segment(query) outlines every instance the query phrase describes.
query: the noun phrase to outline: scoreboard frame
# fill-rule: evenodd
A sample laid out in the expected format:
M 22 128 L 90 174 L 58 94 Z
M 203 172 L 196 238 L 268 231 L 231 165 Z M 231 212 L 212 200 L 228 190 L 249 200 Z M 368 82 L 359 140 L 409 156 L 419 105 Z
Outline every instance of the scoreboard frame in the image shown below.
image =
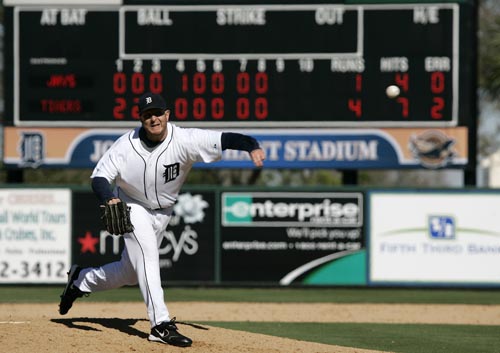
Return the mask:
M 121 61 L 129 84 L 138 62 L 149 66 L 149 76 L 155 73 L 154 62 L 168 68 L 178 85 L 171 93 L 167 87 L 163 92 L 171 103 L 175 123 L 185 126 L 252 128 L 395 127 L 445 127 L 468 126 L 475 124 L 475 103 L 473 99 L 475 87 L 474 52 L 466 49 L 474 44 L 474 7 L 465 1 L 404 3 L 396 2 L 343 2 L 307 4 L 292 3 L 282 4 L 240 1 L 236 4 L 203 4 L 192 2 L 157 4 L 153 2 L 116 6 L 116 0 L 99 7 L 95 1 L 80 1 L 71 5 L 56 1 L 43 1 L 38 5 L 18 5 L 24 1 L 6 1 L 6 48 L 5 66 L 6 98 L 4 125 L 24 127 L 114 127 L 137 126 L 138 115 L 132 103 L 138 100 L 139 91 L 109 94 L 113 88 L 112 66 L 107 62 L 102 72 L 109 72 L 108 88 L 103 87 L 101 78 L 92 76 L 92 66 L 97 70 L 101 61 L 77 56 L 89 53 L 77 53 L 74 60 L 69 56 L 60 55 L 61 63 L 42 63 L 43 59 L 58 59 L 53 54 L 23 57 L 23 52 L 28 50 L 23 42 L 24 27 L 19 23 L 21 14 L 42 12 L 48 9 L 84 9 L 90 12 L 105 11 L 118 12 L 116 61 Z M 181 12 L 214 12 L 220 9 L 262 9 L 268 13 L 277 12 L 277 18 L 287 18 L 286 11 L 309 12 L 321 8 L 334 11 L 325 21 L 335 22 L 336 9 L 355 13 L 356 42 L 355 51 L 336 53 L 327 52 L 231 53 L 212 52 L 134 53 L 127 52 L 127 14 L 142 9 L 157 9 L 164 11 L 151 16 L 151 21 L 167 21 L 166 15 Z M 431 78 L 422 79 L 425 56 L 417 48 L 412 52 L 419 61 L 420 71 L 412 74 L 410 70 L 415 66 L 410 56 L 389 54 L 385 64 L 363 56 L 363 50 L 374 43 L 363 43 L 367 35 L 363 24 L 370 11 L 410 11 L 421 7 L 428 21 L 434 21 L 432 11 L 449 10 L 452 14 L 452 33 L 439 34 L 446 39 L 453 39 L 448 55 L 429 55 L 441 65 L 449 70 L 439 77 L 445 77 L 447 81 L 445 88 L 435 87 L 443 99 L 423 90 L 424 82 L 428 87 Z M 196 92 L 197 73 L 206 73 L 204 86 L 209 85 L 210 79 L 219 73 L 225 74 L 226 82 L 237 80 L 242 71 L 242 62 L 249 68 L 249 80 L 255 85 L 254 92 L 242 93 L 236 83 L 226 84 L 227 94 L 215 92 L 203 93 Z M 400 97 L 392 99 L 385 96 L 385 86 L 395 82 L 386 81 L 388 75 L 400 80 L 403 89 Z M 78 34 L 78 18 L 74 15 L 66 20 L 76 22 L 63 27 L 57 22 L 52 29 L 59 27 L 61 32 L 70 30 Z M 320 80 L 328 70 L 332 71 L 341 88 L 350 85 L 348 93 L 333 85 L 330 79 Z M 385 66 L 390 67 L 378 77 L 363 77 L 369 66 L 371 71 Z M 143 26 L 143 30 L 161 33 L 170 30 L 169 26 Z M 276 68 L 283 61 L 286 69 L 280 76 L 286 76 L 288 66 L 291 78 L 275 79 L 279 74 Z M 177 113 L 177 99 L 185 99 L 186 116 Z M 207 111 L 222 106 L 227 110 L 223 118 Z M 397 47 L 397 38 L 406 38 L 388 23 L 395 37 L 391 39 Z M 437 103 L 447 107 L 433 116 L 428 116 Z M 186 92 L 180 87 L 185 74 L 190 85 Z M 258 91 L 258 82 L 265 82 L 268 92 Z M 116 113 L 118 104 L 128 104 L 121 115 Z M 71 71 L 73 67 L 77 69 L 82 62 L 85 73 Z M 57 87 L 43 87 L 50 80 L 55 80 Z M 413 42 L 413 46 L 428 47 L 432 44 Z M 411 75 L 409 87 L 404 87 L 409 71 Z M 227 26 L 228 31 L 234 31 L 237 25 Z M 411 112 L 401 118 L 406 107 Z M 324 88 L 332 89 L 334 94 L 326 93 Z M 420 109 L 418 114 L 411 114 L 412 109 Z M 299 92 L 287 88 L 293 84 Z M 437 26 L 441 32 L 451 31 Z M 80 45 L 77 41 L 65 45 Z M 315 74 L 315 67 L 323 67 Z M 180 62 L 185 66 L 179 71 Z M 361 105 L 364 111 L 358 115 Z M 81 82 L 88 86 L 78 87 Z M 102 30 L 104 39 L 106 29 Z

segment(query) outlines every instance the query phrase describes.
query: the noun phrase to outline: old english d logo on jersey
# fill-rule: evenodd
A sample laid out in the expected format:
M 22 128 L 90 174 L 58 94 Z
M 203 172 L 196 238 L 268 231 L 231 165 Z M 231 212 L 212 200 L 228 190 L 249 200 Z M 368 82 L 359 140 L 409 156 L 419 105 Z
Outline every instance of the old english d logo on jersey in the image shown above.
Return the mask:
M 173 163 L 175 164 L 165 165 L 164 164 L 165 170 L 163 174 L 163 175 L 165 179 L 165 183 L 167 183 L 171 181 L 176 179 L 179 175 L 179 170 L 180 164 L 178 163 Z

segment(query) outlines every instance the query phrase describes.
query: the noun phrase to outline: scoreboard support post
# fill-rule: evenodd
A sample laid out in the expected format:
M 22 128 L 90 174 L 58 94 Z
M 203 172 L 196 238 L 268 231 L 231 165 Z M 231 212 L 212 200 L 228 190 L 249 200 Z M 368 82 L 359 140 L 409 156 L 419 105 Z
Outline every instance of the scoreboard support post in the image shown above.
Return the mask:
M 470 47 L 472 53 L 471 58 L 470 70 L 472 71 L 471 78 L 470 99 L 472 118 L 473 122 L 468 125 L 468 138 L 469 142 L 468 149 L 468 164 L 464 171 L 464 186 L 474 187 L 477 186 L 477 165 L 478 143 L 478 136 L 476 119 L 479 115 L 478 102 L 478 68 L 477 60 L 478 56 L 478 41 L 476 36 L 472 36 Z M 478 0 L 471 0 L 474 2 L 471 19 L 471 26 L 475 34 L 478 33 L 479 28 L 478 21 Z
M 358 183 L 358 171 L 356 170 L 345 170 L 343 171 L 342 172 L 342 185 L 357 185 Z

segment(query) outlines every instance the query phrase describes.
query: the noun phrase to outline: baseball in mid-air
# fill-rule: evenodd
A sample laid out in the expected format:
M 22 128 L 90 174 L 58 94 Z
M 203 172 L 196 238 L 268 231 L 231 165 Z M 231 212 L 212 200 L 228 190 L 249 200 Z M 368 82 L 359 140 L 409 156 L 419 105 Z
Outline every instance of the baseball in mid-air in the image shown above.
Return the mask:
M 398 86 L 394 85 L 391 85 L 386 88 L 386 95 L 390 98 L 396 98 L 400 93 L 400 89 Z

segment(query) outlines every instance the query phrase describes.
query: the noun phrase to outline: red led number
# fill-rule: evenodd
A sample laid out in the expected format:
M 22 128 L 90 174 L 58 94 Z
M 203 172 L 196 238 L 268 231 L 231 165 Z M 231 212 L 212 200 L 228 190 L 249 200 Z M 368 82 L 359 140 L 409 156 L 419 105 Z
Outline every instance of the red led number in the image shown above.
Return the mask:
M 131 88 L 132 92 L 136 95 L 140 95 L 145 92 L 144 87 L 144 75 L 141 73 L 133 73 L 131 79 Z
M 125 95 L 129 86 L 130 90 L 134 95 L 139 96 L 143 94 L 146 90 L 146 82 L 144 74 L 139 72 L 133 73 L 130 77 L 130 81 L 127 80 L 127 76 L 122 72 L 115 72 L 113 75 L 113 90 L 116 95 Z M 148 86 L 147 89 L 154 93 L 161 94 L 163 91 L 163 77 L 161 73 L 154 72 L 149 74 Z M 115 97 L 115 105 L 113 109 L 113 116 L 115 120 L 124 120 L 127 107 L 126 99 L 122 97 Z M 133 119 L 139 119 L 138 110 L 136 105 L 138 101 L 138 98 L 134 98 L 134 102 L 130 107 L 130 113 Z
M 146 90 L 146 85 L 145 78 L 143 73 L 136 72 L 131 75 L 130 80 L 130 91 L 136 95 L 142 95 Z M 114 93 L 118 95 L 122 95 L 126 93 L 128 88 L 127 81 L 127 76 L 122 72 L 116 72 L 113 76 L 113 89 Z M 154 93 L 162 94 L 163 88 L 163 77 L 161 73 L 150 73 L 148 84 L 149 82 L 148 90 Z
M 223 118 L 224 114 L 224 102 L 222 98 L 214 98 L 211 103 L 211 107 L 212 117 L 217 120 L 219 120 Z
M 248 119 L 250 114 L 249 107 L 249 99 L 247 98 L 239 98 L 237 99 L 236 108 L 236 115 L 238 119 L 243 120 Z
M 188 111 L 188 107 L 187 100 L 184 98 L 177 98 L 175 101 L 175 115 L 176 119 L 183 120 L 187 118 Z
M 192 89 L 195 94 L 202 94 L 206 93 L 207 87 L 207 79 L 205 74 L 198 72 L 193 75 L 192 84 Z M 225 84 L 224 75 L 221 73 L 213 73 L 211 76 L 211 92 L 214 94 L 222 94 L 225 88 Z M 183 74 L 181 77 L 181 90 L 185 93 L 189 92 L 190 87 L 188 74 Z
M 356 117 L 358 117 L 358 118 L 362 116 L 362 103 L 361 99 L 349 99 L 348 102 L 348 109 L 355 113 Z
M 434 104 L 431 108 L 431 115 L 432 119 L 438 120 L 443 118 L 442 110 L 444 109 L 445 103 L 444 98 L 440 97 L 434 97 L 433 100 Z
M 191 104 L 186 98 L 177 98 L 174 106 L 176 118 L 180 120 L 186 120 L 191 113 L 194 119 L 199 120 L 205 119 L 209 116 L 215 120 L 220 120 L 224 118 L 225 112 L 225 103 L 222 97 L 215 97 L 210 100 L 200 97 L 196 97 Z M 188 93 L 191 88 L 194 94 L 201 95 L 206 94 L 208 87 L 213 95 L 223 94 L 225 90 L 225 75 L 217 71 L 209 76 L 211 82 L 207 82 L 207 77 L 205 73 L 198 72 L 193 75 L 192 79 L 186 74 L 181 75 L 181 88 L 184 93 Z M 246 120 L 250 118 L 252 110 L 257 120 L 263 120 L 267 118 L 269 113 L 267 97 L 257 97 L 254 101 L 247 97 L 239 97 L 236 101 L 236 110 L 235 114 L 238 120 Z M 268 77 L 267 73 L 259 72 L 255 74 L 254 81 L 248 72 L 239 72 L 236 77 L 236 92 L 241 95 L 246 95 L 250 93 L 253 85 L 253 88 L 257 94 L 266 94 L 269 88 Z
M 124 94 L 126 91 L 126 75 L 122 72 L 116 72 L 113 76 L 113 89 L 115 94 Z
M 209 109 L 212 119 L 219 120 L 224 117 L 224 101 L 221 97 L 216 97 L 210 100 L 209 105 L 207 105 L 207 100 L 202 97 L 195 97 L 193 100 L 191 106 L 186 98 L 177 98 L 174 105 L 174 112 L 176 119 L 183 120 L 187 119 L 190 112 L 195 120 L 202 120 L 206 119 Z M 224 93 L 225 87 L 225 82 L 224 75 L 218 72 L 214 73 L 210 76 L 210 82 L 207 83 L 207 77 L 205 73 L 201 72 L 198 72 L 193 75 L 191 81 L 188 74 L 183 74 L 181 77 L 181 86 L 182 92 L 187 93 L 190 91 L 190 84 L 191 82 L 193 94 L 202 95 L 207 93 L 208 84 L 210 85 L 210 89 L 213 94 L 220 94 Z
M 236 104 L 236 115 L 239 120 L 245 120 L 249 119 L 250 115 L 250 99 L 241 97 L 237 99 Z M 254 101 L 255 117 L 259 120 L 265 120 L 268 116 L 268 102 L 266 98 L 260 97 Z
M 206 90 L 206 77 L 204 73 L 199 72 L 194 74 L 193 79 L 193 90 L 195 94 L 204 94 Z
M 445 88 L 445 82 L 444 73 L 442 72 L 433 72 L 431 75 L 431 92 L 434 94 L 442 94 Z
M 118 97 L 119 98 L 115 98 L 115 106 L 113 109 L 113 113 L 114 119 L 119 120 L 125 119 L 124 118 L 124 113 L 126 106 L 126 101 L 124 98 Z
M 347 100 L 348 109 L 354 113 L 357 118 L 360 118 L 362 115 L 362 101 L 359 97 L 355 99 L 353 98 Z M 362 83 L 363 83 L 361 74 L 356 74 L 355 79 L 355 91 L 359 93 L 363 92 L 362 91 Z
M 221 73 L 213 73 L 211 79 L 211 89 L 214 94 L 222 94 L 224 91 L 224 75 Z
M 395 76 L 395 83 L 402 91 L 407 92 L 409 88 L 409 81 L 408 74 L 406 73 L 397 73 Z
M 267 74 L 263 72 L 260 72 L 256 74 L 255 81 L 255 89 L 258 94 L 263 94 L 267 93 L 268 89 L 268 78 Z
M 355 83 L 356 88 L 356 92 L 361 92 L 362 90 L 362 75 L 360 74 L 356 74 Z
M 193 101 L 193 115 L 194 119 L 198 120 L 202 120 L 205 119 L 206 115 L 206 103 L 204 99 L 202 98 L 195 98 Z
M 202 120 L 206 119 L 207 115 L 207 102 L 204 98 L 198 97 L 192 101 L 192 106 L 190 107 L 187 98 L 176 98 L 174 105 L 174 110 L 175 118 L 179 120 L 183 120 L 187 119 L 191 107 L 191 112 L 194 119 L 198 120 Z M 210 102 L 210 109 L 211 117 L 216 120 L 221 120 L 224 116 L 224 102 L 222 98 L 213 98 Z
M 189 90 L 189 79 L 187 74 L 183 74 L 181 77 L 182 87 L 182 91 L 184 92 L 188 92 Z
M 248 94 L 250 91 L 250 75 L 246 72 L 241 72 L 237 74 L 236 82 L 237 86 L 237 92 L 240 94 Z M 267 73 L 262 72 L 258 72 L 255 76 L 255 91 L 259 94 L 263 94 L 267 93 L 268 89 L 268 77 Z
M 236 84 L 237 82 L 237 92 L 240 94 L 248 94 L 250 90 L 250 78 L 248 73 L 244 72 L 241 72 L 237 74 Z
M 245 97 L 239 97 L 236 102 L 236 117 L 240 120 L 246 120 L 250 118 L 250 108 L 252 104 L 249 98 Z M 257 97 L 253 103 L 254 112 L 256 119 L 263 120 L 267 118 L 269 111 L 267 98 L 263 97 Z M 251 83 L 250 75 L 246 72 L 238 72 L 236 79 L 237 92 L 241 95 L 245 95 L 250 93 Z M 268 75 L 264 72 L 259 72 L 255 74 L 254 87 L 256 93 L 262 95 L 267 93 L 269 88 Z
M 153 93 L 157 94 L 161 94 L 163 91 L 163 79 L 162 74 L 158 73 L 151 73 L 150 76 L 150 91 Z
M 409 114 L 409 103 L 407 98 L 405 97 L 399 97 L 398 99 L 397 97 L 397 102 L 401 104 L 401 109 L 402 109 L 401 113 L 404 118 L 407 118 Z
M 132 107 L 131 112 L 132 118 L 137 120 L 141 117 L 139 117 L 139 112 L 137 104 L 138 104 L 139 100 L 139 99 L 137 96 L 135 99 L 134 97 L 133 103 L 134 103 Z
M 263 120 L 267 118 L 268 114 L 268 103 L 266 98 L 260 97 L 256 99 L 255 104 L 255 115 L 258 120 Z
M 445 77 L 443 72 L 436 71 L 431 74 L 430 80 L 430 84 L 431 92 L 436 95 L 444 93 L 445 87 Z M 445 106 L 445 101 L 443 97 L 432 97 L 433 104 L 430 111 L 431 117 L 432 119 L 439 120 L 443 118 L 443 114 L 442 112 Z

